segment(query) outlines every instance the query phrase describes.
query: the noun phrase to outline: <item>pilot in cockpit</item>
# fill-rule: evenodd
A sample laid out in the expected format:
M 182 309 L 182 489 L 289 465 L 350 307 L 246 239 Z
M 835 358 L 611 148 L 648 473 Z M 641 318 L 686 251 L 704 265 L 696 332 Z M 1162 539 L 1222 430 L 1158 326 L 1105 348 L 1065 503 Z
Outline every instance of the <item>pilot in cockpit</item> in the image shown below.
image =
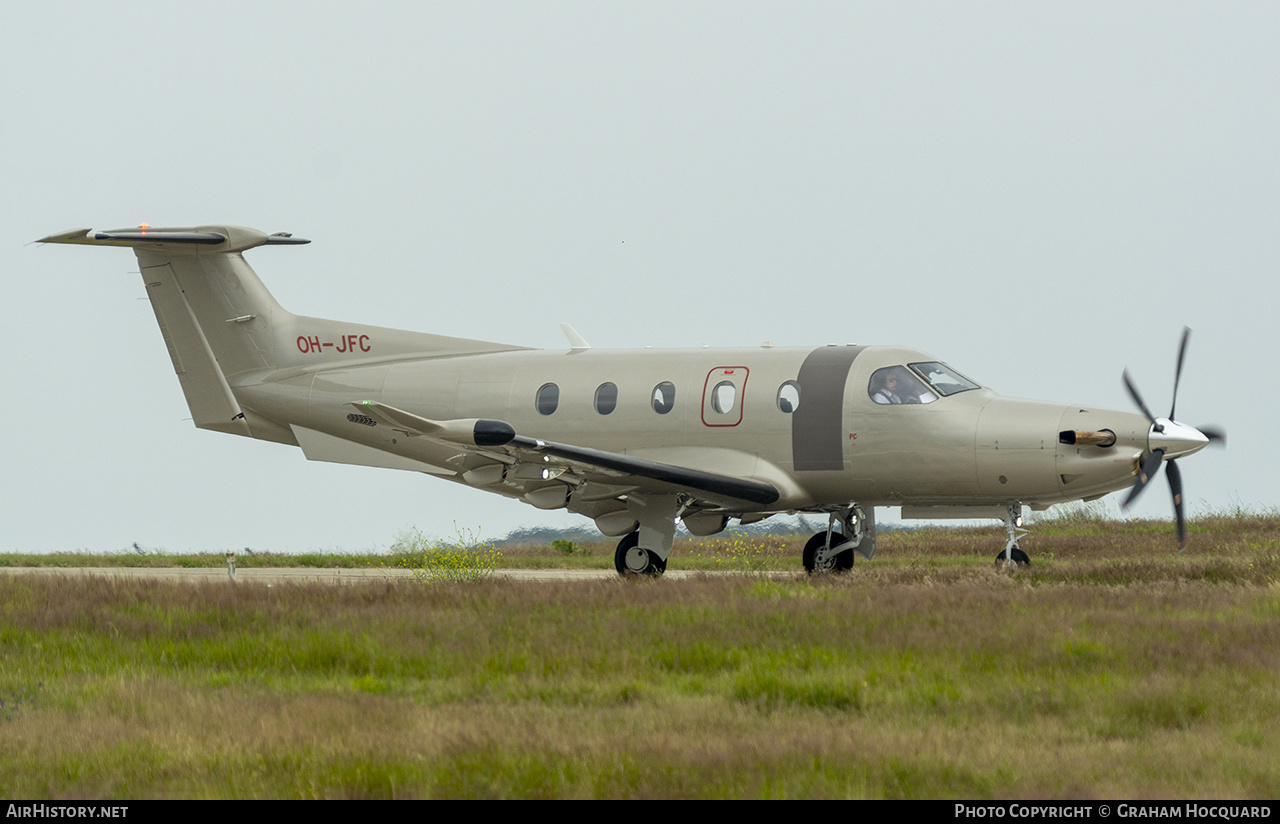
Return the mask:
M 897 394 L 899 380 L 896 367 L 882 371 L 878 375 L 878 388 L 873 391 L 872 400 L 879 404 L 899 404 L 903 403 L 901 396 Z
M 938 399 L 938 394 L 932 390 L 903 366 L 894 366 L 880 369 L 873 374 L 870 386 L 871 397 L 874 402 L 881 405 L 912 404 L 928 404 Z

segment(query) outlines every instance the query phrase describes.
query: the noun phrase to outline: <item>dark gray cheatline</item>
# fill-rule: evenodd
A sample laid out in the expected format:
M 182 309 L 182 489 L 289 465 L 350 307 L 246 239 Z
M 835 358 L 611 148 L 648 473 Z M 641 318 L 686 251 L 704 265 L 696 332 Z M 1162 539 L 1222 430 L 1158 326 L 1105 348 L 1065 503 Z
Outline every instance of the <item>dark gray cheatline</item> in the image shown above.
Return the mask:
M 843 402 L 848 375 L 855 359 L 866 346 L 829 346 L 813 350 L 803 363 L 796 379 L 801 388 L 802 402 L 791 416 L 793 465 L 796 471 L 824 470 L 843 470 Z

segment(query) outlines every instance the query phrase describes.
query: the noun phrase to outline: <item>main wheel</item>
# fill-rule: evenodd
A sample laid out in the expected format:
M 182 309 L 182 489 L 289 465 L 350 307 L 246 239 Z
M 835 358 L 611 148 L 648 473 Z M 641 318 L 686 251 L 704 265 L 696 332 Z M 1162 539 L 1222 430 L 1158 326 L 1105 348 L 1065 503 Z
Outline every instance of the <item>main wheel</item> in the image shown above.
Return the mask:
M 617 546 L 615 553 L 615 568 L 621 576 L 646 575 L 653 577 L 661 576 L 665 572 L 666 562 L 654 553 L 646 549 L 639 547 L 639 532 L 635 531 L 623 537 Z
M 1029 556 L 1016 545 L 1014 545 L 1010 552 L 1012 563 L 1019 567 L 1025 567 L 1030 565 Z M 995 562 L 997 567 L 1002 567 L 1006 565 L 1006 553 L 1003 551 L 996 556 Z
M 827 534 L 824 530 L 816 534 L 806 543 L 803 552 L 803 562 L 805 570 L 809 573 L 829 571 L 834 572 L 844 572 L 852 569 L 854 561 L 854 554 L 852 549 L 847 549 L 832 558 L 827 558 L 823 564 L 818 564 L 818 553 L 826 546 Z M 831 536 L 831 545 L 838 545 L 848 540 L 843 534 L 834 531 Z

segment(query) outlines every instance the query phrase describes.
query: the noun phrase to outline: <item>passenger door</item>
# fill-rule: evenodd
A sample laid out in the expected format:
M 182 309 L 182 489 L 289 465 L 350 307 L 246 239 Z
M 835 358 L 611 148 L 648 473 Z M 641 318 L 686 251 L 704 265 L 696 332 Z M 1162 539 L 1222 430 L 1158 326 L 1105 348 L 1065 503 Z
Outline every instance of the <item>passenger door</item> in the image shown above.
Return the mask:
M 702 420 L 705 425 L 711 427 L 736 427 L 742 420 L 743 403 L 749 370 L 742 366 L 724 366 L 712 369 L 707 375 L 704 385 L 702 405 Z

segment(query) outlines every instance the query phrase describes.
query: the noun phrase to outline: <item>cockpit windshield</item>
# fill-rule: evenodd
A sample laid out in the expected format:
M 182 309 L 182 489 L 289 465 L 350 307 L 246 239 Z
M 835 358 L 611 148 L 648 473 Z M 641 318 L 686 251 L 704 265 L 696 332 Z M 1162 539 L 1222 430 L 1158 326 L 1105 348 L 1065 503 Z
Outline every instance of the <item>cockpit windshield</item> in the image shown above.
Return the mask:
M 968 379 L 946 365 L 939 362 L 925 362 L 923 363 L 913 363 L 909 365 L 914 372 L 922 377 L 941 395 L 948 396 L 961 392 L 980 388 L 977 384 Z
M 926 404 L 956 393 L 979 388 L 978 384 L 971 381 L 941 362 L 922 362 L 899 366 L 883 367 L 872 374 L 868 390 L 873 401 L 881 405 L 900 404 Z

